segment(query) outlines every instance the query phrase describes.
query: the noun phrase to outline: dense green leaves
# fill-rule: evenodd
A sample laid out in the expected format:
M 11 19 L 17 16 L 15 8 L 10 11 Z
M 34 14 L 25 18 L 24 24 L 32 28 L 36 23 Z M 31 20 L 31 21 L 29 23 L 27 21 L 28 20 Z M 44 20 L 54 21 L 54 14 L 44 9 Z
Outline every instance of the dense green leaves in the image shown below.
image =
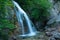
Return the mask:
M 24 10 L 28 13 L 29 13 L 30 17 L 35 20 L 37 21 L 41 21 L 44 19 L 42 18 L 46 18 L 44 20 L 46 20 L 49 15 L 49 12 L 46 10 L 50 9 L 51 5 L 49 1 L 47 0 L 21 0 L 23 1 L 19 0 L 16 0 Z
M 9 29 L 10 31 L 15 28 L 14 24 L 11 22 L 12 21 L 7 18 L 8 16 L 9 18 L 8 14 L 9 16 L 8 10 L 9 12 L 8 7 L 12 8 L 10 7 L 13 7 L 12 4 L 11 0 L 0 0 L 0 39 L 7 40 L 8 40 L 8 33 L 9 31 L 5 29 Z M 14 22 L 14 21 L 13 20 L 13 22 Z M 7 31 L 7 32 L 6 33 L 6 31 Z
M 14 24 L 10 23 L 10 22 L 6 17 L 8 13 L 9 15 L 7 7 L 11 7 L 12 5 L 12 4 L 11 0 L 0 0 L 0 30 L 2 28 L 6 28 L 4 27 L 9 28 L 13 28 L 14 26 Z

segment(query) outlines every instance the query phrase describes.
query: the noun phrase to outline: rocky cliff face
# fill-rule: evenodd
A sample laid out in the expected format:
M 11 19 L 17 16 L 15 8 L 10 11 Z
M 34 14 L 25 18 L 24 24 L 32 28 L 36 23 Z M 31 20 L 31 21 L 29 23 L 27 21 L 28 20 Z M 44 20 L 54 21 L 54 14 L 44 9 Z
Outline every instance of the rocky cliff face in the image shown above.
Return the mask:
M 48 17 L 49 21 L 47 20 L 44 22 L 38 22 L 37 20 L 36 25 L 38 30 L 40 30 L 40 27 L 45 26 L 43 28 L 47 25 L 48 25 L 52 24 L 56 22 L 56 23 L 59 22 L 60 22 L 60 1 L 58 0 L 49 0 L 49 2 L 50 2 L 52 6 L 51 9 L 47 10 L 50 12 L 50 16 L 49 19 Z M 44 26 L 44 24 L 45 24 L 45 25 Z
M 49 11 L 51 16 L 49 17 L 51 18 L 47 23 L 47 24 L 51 24 L 55 22 L 59 22 L 60 20 L 60 1 L 52 0 L 48 0 L 51 2 L 52 6 L 52 7 Z

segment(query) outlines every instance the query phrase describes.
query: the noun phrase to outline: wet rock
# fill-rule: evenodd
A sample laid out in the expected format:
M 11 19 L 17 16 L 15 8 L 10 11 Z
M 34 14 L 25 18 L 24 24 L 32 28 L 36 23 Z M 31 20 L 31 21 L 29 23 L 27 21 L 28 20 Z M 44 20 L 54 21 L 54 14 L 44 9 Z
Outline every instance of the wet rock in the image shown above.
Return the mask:
M 59 32 L 55 32 L 54 34 L 53 32 L 53 37 L 56 38 L 60 39 L 60 33 Z
M 46 32 L 46 36 L 50 36 L 48 37 L 52 36 L 51 32 Z
M 55 28 L 47 28 L 45 31 L 49 32 L 54 31 L 57 29 Z
M 36 28 L 39 32 L 42 24 L 42 23 L 38 21 L 39 22 L 36 22 L 35 26 L 36 24 Z
M 44 37 L 44 35 L 40 35 L 39 38 L 43 39 Z
M 52 36 L 50 36 L 50 40 L 58 40 L 59 39 L 60 40 L 60 33 L 58 31 L 55 31 L 51 32 Z M 49 33 L 48 32 L 48 34 L 49 34 Z
M 57 29 L 60 34 L 60 24 L 57 28 Z
M 54 37 L 50 37 L 48 40 L 56 40 Z
M 46 28 L 46 36 L 50 37 L 50 39 L 48 40 L 60 40 L 60 24 L 58 25 L 57 26 L 53 28 L 49 27 L 51 28 Z
M 13 40 L 17 40 L 15 36 L 12 37 Z
M 56 19 L 56 22 L 60 22 L 60 12 Z

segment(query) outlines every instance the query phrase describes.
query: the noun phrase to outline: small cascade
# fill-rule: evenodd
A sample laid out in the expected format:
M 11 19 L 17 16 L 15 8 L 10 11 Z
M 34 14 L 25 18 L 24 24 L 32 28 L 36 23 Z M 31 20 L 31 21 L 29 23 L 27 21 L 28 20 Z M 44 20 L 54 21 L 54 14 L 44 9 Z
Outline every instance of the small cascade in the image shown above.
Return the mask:
M 37 32 L 36 30 L 34 27 L 33 23 L 30 21 L 29 17 L 27 16 L 26 12 L 24 12 L 24 10 L 19 5 L 17 2 L 13 1 L 13 3 L 15 8 L 14 9 L 16 11 L 16 16 L 17 16 L 18 21 L 21 27 L 23 27 L 21 28 L 22 29 L 22 35 L 18 35 L 23 37 L 25 37 L 25 36 L 35 36 Z M 27 30 L 26 32 L 25 30 Z M 25 24 L 27 24 L 25 25 Z M 27 26 L 26 25 L 27 25 Z M 26 28 L 26 29 L 25 29 Z

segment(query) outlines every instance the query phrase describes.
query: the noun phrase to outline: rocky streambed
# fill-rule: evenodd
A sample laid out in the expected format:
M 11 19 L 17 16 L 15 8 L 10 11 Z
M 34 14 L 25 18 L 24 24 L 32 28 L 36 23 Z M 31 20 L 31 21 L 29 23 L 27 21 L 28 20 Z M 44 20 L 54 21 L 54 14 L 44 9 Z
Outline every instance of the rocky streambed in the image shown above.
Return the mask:
M 55 27 L 51 26 L 53 27 L 49 27 L 43 31 L 38 33 L 35 37 L 31 37 L 23 39 L 20 40 L 60 40 L 60 24 L 56 24 L 58 25 L 55 25 Z
M 60 40 L 60 23 L 56 23 L 58 24 L 55 24 L 49 27 L 46 27 L 44 31 L 39 31 L 39 32 L 36 36 L 32 37 L 27 37 L 23 38 L 21 37 L 17 37 L 14 35 L 11 36 L 9 40 Z M 16 32 L 16 31 L 15 30 L 15 32 Z
M 8 40 L 60 40 L 60 23 L 57 23 L 58 22 L 60 21 L 60 1 L 54 2 L 56 1 L 52 0 L 52 3 L 53 6 L 50 12 L 51 12 L 51 20 L 47 22 L 47 25 L 49 26 L 46 26 L 44 31 L 39 31 L 39 32 L 36 36 L 32 37 L 28 37 L 24 38 L 20 37 L 16 37 L 15 35 L 11 35 L 13 36 Z M 57 24 L 53 24 L 55 21 L 56 23 Z M 39 28 L 38 25 L 37 27 Z M 39 23 L 39 25 L 40 25 L 40 24 Z M 16 31 L 15 32 L 16 34 Z M 12 37 L 13 37 L 13 38 L 12 39 Z M 51 0 L 50 0 L 50 1 L 51 1 Z

